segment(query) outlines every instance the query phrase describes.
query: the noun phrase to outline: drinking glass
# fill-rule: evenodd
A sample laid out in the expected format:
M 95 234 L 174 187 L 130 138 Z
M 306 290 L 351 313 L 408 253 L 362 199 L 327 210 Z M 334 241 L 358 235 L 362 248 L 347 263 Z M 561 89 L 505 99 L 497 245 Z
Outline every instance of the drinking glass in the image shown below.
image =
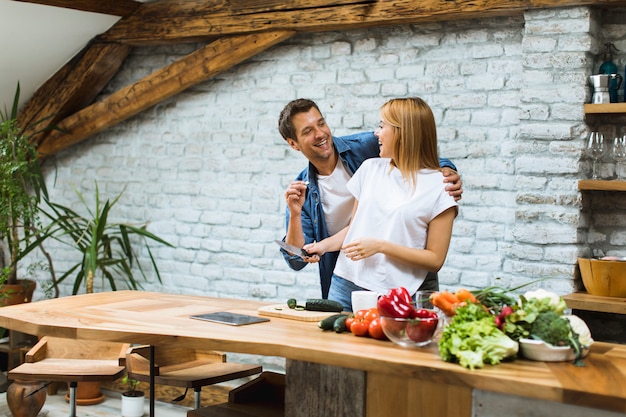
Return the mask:
M 601 159 L 605 152 L 604 139 L 603 135 L 599 132 L 591 132 L 588 139 L 586 146 L 587 151 L 589 155 L 593 162 L 592 169 L 592 179 L 599 179 L 598 171 L 597 169 L 598 161 Z
M 626 161 L 626 134 L 622 137 L 615 137 L 612 150 L 612 157 L 615 162 L 616 178 L 619 180 L 624 180 L 623 169 L 623 162 Z

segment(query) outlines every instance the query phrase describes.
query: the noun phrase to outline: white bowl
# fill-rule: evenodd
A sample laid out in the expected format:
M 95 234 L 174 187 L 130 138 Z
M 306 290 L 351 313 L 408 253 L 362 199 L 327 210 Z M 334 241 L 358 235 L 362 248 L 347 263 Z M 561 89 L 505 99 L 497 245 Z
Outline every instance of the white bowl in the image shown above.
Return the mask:
M 575 350 L 568 346 L 557 347 L 547 344 L 541 340 L 527 339 L 521 338 L 519 342 L 521 353 L 524 357 L 532 360 L 549 362 L 572 361 L 576 358 Z M 589 350 L 588 348 L 583 348 L 583 358 L 588 354 Z

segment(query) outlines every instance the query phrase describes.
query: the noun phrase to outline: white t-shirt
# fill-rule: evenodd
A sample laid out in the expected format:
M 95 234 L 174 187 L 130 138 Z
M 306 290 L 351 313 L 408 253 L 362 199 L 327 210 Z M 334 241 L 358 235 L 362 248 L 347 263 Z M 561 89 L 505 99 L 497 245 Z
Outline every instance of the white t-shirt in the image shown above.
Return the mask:
M 349 224 L 355 200 L 352 194 L 348 189 L 346 184 L 351 178 L 340 159 L 338 159 L 337 164 L 331 175 L 323 176 L 318 174 L 317 178 L 328 232 L 330 237 L 344 228 Z
M 390 170 L 390 158 L 377 158 L 366 160 L 346 185 L 360 203 L 344 243 L 348 243 L 360 237 L 369 237 L 386 240 L 404 246 L 423 249 L 425 247 L 428 225 L 432 219 L 447 209 L 458 205 L 446 190 L 441 172 L 437 170 L 425 169 L 419 171 L 415 189 L 403 178 L 399 170 L 395 167 Z M 424 280 L 428 271 L 420 269 L 392 260 L 381 254 L 376 254 L 363 260 L 353 261 L 345 257 L 342 250 L 336 265 L 335 273 L 339 276 L 369 290 L 385 294 L 390 288 L 404 287 L 413 295 Z

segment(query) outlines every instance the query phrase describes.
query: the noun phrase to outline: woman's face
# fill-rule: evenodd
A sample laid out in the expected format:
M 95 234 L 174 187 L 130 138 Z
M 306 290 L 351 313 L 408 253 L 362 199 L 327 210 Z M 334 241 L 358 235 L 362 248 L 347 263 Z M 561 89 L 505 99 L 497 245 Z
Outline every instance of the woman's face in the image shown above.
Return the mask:
M 396 128 L 383 120 L 382 120 L 379 125 L 378 129 L 374 133 L 378 139 L 379 145 L 379 156 L 385 158 L 393 158 L 394 149 L 396 140 Z

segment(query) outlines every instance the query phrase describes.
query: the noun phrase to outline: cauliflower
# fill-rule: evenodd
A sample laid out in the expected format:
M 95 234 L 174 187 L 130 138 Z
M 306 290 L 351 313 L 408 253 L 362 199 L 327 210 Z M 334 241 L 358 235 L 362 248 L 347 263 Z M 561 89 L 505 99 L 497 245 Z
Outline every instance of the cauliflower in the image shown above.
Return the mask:
M 535 299 L 535 300 L 547 303 L 547 306 L 558 314 L 562 314 L 567 307 L 565 301 L 558 295 L 554 293 L 547 291 L 543 289 L 538 289 L 538 290 L 526 292 L 523 296 L 523 298 L 529 301 Z M 522 301 L 520 298 L 520 302 Z
M 594 342 L 591 336 L 591 332 L 586 324 L 580 317 L 573 315 L 564 315 L 563 317 L 567 319 L 570 323 L 572 330 L 578 335 L 581 345 L 585 347 L 589 347 Z

